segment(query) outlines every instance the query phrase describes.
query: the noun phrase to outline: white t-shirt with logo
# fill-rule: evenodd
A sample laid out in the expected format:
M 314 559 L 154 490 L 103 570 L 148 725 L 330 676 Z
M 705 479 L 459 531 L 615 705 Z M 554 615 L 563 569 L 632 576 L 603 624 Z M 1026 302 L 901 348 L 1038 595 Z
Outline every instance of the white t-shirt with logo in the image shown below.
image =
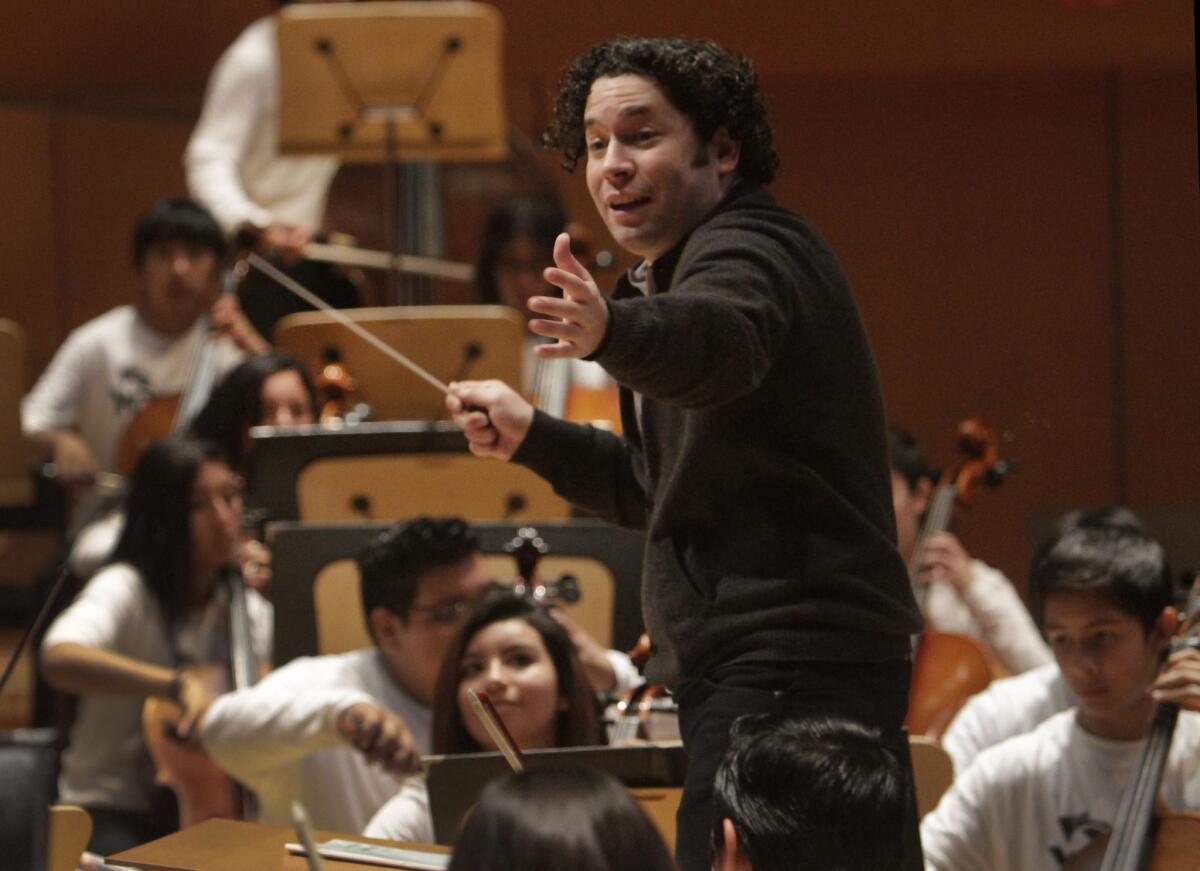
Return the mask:
M 22 405 L 22 428 L 26 434 L 50 430 L 77 430 L 89 447 L 102 471 L 115 471 L 119 443 L 132 418 L 150 399 L 181 392 L 187 382 L 196 355 L 207 330 L 207 318 L 201 318 L 185 333 L 176 337 L 160 333 L 146 324 L 133 304 L 117 307 L 72 331 Z M 232 341 L 224 338 L 217 341 L 216 363 L 218 379 L 242 361 L 245 355 Z
M 1110 830 L 1123 791 L 1145 740 L 1119 741 L 1099 738 L 1081 729 L 1074 709 L 1056 714 L 1033 731 L 1008 740 L 980 754 L 943 797 L 936 810 L 922 820 L 921 835 L 927 869 L 935 871 L 1056 871 L 1094 838 Z M 1172 810 L 1200 810 L 1200 714 L 1184 712 L 1180 716 L 1163 777 L 1162 794 Z

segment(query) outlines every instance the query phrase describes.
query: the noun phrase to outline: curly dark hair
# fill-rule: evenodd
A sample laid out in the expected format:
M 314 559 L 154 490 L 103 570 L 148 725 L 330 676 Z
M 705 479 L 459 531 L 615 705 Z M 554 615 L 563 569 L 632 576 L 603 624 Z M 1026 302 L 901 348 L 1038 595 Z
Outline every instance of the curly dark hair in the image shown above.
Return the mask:
M 708 142 L 722 126 L 742 146 L 738 167 L 740 176 L 764 185 L 775 179 L 780 162 L 774 149 L 766 106 L 758 89 L 757 75 L 748 59 L 709 41 L 674 38 L 622 37 L 597 45 L 571 63 L 561 79 L 554 109 L 555 115 L 542 136 L 544 146 L 563 152 L 565 169 L 572 172 L 585 150 L 583 115 L 592 84 L 598 78 L 631 74 L 654 80 L 672 104 L 690 119 L 700 142 Z

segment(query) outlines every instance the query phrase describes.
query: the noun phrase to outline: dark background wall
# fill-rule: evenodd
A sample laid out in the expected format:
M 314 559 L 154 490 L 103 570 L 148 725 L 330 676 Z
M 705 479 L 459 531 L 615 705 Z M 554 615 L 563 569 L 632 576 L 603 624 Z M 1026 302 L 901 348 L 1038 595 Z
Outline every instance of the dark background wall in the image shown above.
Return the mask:
M 1061 507 L 1118 501 L 1155 509 L 1168 536 L 1183 543 L 1200 515 L 1200 465 L 1194 455 L 1200 424 L 1200 302 L 1200 197 L 1198 193 L 1195 53 L 1192 3 L 1181 0 L 1088 3 L 1080 0 L 1010 0 L 1004 4 L 805 1 L 720 3 L 504 0 L 508 116 L 516 129 L 533 138 L 548 116 L 550 91 L 564 62 L 597 39 L 633 32 L 713 37 L 754 57 L 771 104 L 785 172 L 773 188 L 781 201 L 809 215 L 830 239 L 850 276 L 876 347 L 891 417 L 913 429 L 939 463 L 952 459 L 954 424 L 969 413 L 985 416 L 1023 468 L 1002 490 L 981 500 L 960 525 L 969 547 L 1021 580 L 1034 527 Z M 0 312 L 28 331 L 30 384 L 70 328 L 133 295 L 126 248 L 132 219 L 152 198 L 184 190 L 179 160 L 212 63 L 245 24 L 274 7 L 264 0 L 147 3 L 130 0 L 45 0 L 37 5 L 4 0 L 0 85 Z M 450 254 L 470 260 L 487 204 L 513 186 L 513 176 L 490 167 L 460 167 L 447 172 Z M 576 212 L 601 233 L 579 178 L 562 176 L 548 154 L 538 164 L 558 182 Z M 1178 561 L 1200 563 L 1196 544 L 1176 544 Z M 463 301 L 465 292 L 445 287 L 440 298 Z

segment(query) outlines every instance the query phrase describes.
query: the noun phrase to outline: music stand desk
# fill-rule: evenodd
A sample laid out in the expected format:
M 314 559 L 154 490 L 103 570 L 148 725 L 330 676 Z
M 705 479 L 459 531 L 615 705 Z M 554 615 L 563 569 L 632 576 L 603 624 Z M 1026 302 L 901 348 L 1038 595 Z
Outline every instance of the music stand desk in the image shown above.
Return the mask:
M 287 854 L 284 844 L 298 840 L 295 832 L 288 828 L 267 826 L 259 823 L 218 819 L 212 819 L 154 841 L 108 857 L 110 862 L 149 871 L 247 871 L 251 869 L 267 869 L 283 871 L 307 871 L 307 861 L 303 856 Z M 334 838 L 408 848 L 438 854 L 449 852 L 445 847 L 420 844 L 404 844 L 357 835 L 318 831 L 313 833 L 318 843 Z M 379 865 L 323 859 L 327 871 L 378 871 Z

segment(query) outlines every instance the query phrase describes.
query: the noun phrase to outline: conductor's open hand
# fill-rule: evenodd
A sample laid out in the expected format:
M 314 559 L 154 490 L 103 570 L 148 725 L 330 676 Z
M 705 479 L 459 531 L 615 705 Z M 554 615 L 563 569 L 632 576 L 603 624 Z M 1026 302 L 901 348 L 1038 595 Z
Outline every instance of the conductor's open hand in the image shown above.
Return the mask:
M 470 451 L 477 456 L 509 460 L 526 437 L 534 416 L 534 407 L 501 380 L 451 382 L 445 402 L 456 424 L 461 427 L 468 440 Z
M 548 267 L 544 273 L 545 281 L 564 290 L 563 298 L 540 296 L 530 298 L 527 308 L 552 319 L 535 319 L 530 321 L 529 328 L 534 333 L 558 340 L 552 344 L 539 345 L 534 351 L 538 356 L 546 358 L 584 358 L 593 353 L 599 346 L 606 332 L 609 314 L 607 304 L 590 274 L 571 252 L 569 234 L 561 233 L 555 241 L 554 252 L 555 267 Z
M 380 764 L 385 770 L 400 774 L 411 774 L 420 770 L 420 759 L 411 734 L 403 718 L 378 704 L 359 703 L 350 706 L 341 713 L 337 720 L 337 728 L 342 737 L 367 757 L 368 761 Z

